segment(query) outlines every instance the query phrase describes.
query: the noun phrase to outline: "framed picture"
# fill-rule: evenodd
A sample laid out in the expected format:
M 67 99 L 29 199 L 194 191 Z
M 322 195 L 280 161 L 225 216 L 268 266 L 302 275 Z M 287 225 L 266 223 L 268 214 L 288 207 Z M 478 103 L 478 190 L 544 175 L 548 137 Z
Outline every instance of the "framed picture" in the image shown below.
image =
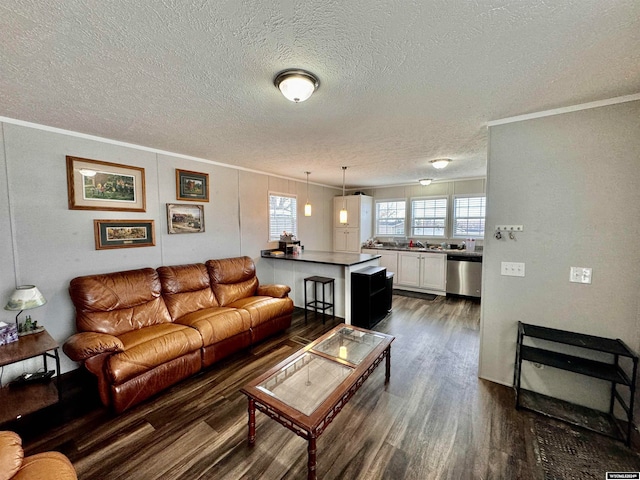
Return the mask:
M 129 211 L 144 212 L 146 208 L 145 189 L 145 175 L 144 168 L 136 167 L 70 156 L 66 157 L 67 167 L 68 201 L 69 209 L 84 210 Z
M 155 246 L 154 220 L 94 220 L 94 224 L 95 244 L 96 250 L 120 248 L 139 247 Z
M 167 204 L 168 234 L 191 233 L 195 233 L 204 232 L 204 209 L 203 205 L 175 204 Z
M 209 202 L 209 175 L 205 173 L 201 173 L 190 171 L 176 169 L 176 199 L 182 201 L 194 201 Z

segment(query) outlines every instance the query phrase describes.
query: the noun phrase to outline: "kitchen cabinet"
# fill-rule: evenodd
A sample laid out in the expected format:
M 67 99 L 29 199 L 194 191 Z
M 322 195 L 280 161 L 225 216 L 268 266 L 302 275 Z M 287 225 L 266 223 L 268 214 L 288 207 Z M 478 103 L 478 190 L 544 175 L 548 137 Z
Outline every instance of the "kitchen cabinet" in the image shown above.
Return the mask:
M 388 272 L 392 272 L 395 274 L 398 272 L 398 251 L 390 250 L 362 249 L 362 253 L 368 253 L 373 254 L 380 255 L 379 265 L 386 268 Z M 397 285 L 397 275 L 393 276 L 393 285 Z
M 397 285 L 430 290 L 441 291 L 445 291 L 446 285 L 446 255 L 439 253 L 413 252 L 398 252 L 397 257 Z
M 339 252 L 352 252 L 359 253 L 361 246 L 361 242 L 359 229 L 355 228 L 334 228 L 334 251 Z
M 334 240 L 334 245 L 333 250 L 337 252 L 345 252 L 360 253 L 362 244 L 372 236 L 373 219 L 372 215 L 373 197 L 362 195 L 353 195 L 351 196 L 342 196 L 334 197 L 333 210 Z M 341 224 L 339 220 L 339 211 L 346 206 L 348 223 Z

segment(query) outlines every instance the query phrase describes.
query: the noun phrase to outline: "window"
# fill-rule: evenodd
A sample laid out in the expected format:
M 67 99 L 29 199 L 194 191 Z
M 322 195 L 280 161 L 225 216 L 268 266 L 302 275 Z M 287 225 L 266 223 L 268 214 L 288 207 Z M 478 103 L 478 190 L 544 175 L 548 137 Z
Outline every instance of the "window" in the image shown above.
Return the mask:
M 445 237 L 445 232 L 447 221 L 447 197 L 433 198 L 414 199 L 411 203 L 411 236 L 420 236 Z
M 269 241 L 278 241 L 281 234 L 285 231 L 297 236 L 297 199 L 295 195 L 271 193 L 269 193 Z
M 376 216 L 375 223 L 376 227 L 375 236 L 386 236 L 405 235 L 405 226 L 406 202 L 402 200 L 400 201 L 384 201 L 376 202 Z
M 485 224 L 486 198 L 483 196 L 475 196 L 473 197 L 454 197 L 454 209 L 453 232 L 453 237 L 470 237 L 475 238 L 484 236 Z

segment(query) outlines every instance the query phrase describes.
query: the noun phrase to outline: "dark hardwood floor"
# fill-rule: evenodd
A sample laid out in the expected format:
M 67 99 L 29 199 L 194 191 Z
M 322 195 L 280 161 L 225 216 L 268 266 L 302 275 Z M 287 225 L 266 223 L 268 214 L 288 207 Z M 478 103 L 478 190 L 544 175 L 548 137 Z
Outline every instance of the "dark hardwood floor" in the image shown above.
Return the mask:
M 531 414 L 515 410 L 512 389 L 477 379 L 480 303 L 470 300 L 439 297 L 432 301 L 394 296 L 394 309 L 375 329 L 397 336 L 392 346 L 391 381 L 384 385 L 384 368 L 377 369 L 318 440 L 318 479 L 542 479 L 526 435 Z M 305 326 L 303 312 L 297 309 L 291 329 L 247 351 L 239 353 L 118 417 L 101 407 L 92 386 L 78 387 L 77 377 L 92 383 L 87 375 L 77 375 L 65 387 L 63 404 L 9 426 L 23 436 L 27 454 L 53 449 L 61 451 L 71 459 L 81 479 L 182 479 L 306 479 L 307 442 L 259 412 L 255 448 L 247 445 L 247 398 L 238 391 L 245 383 L 340 322 L 311 321 Z

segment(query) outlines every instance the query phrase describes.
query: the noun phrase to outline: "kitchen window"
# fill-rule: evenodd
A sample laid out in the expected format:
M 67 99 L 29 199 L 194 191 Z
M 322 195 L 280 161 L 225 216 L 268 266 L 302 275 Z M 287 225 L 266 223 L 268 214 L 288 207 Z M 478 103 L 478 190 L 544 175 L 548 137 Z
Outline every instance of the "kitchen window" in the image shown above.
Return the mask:
M 269 193 L 269 241 L 278 241 L 285 230 L 289 234 L 297 235 L 297 198 L 295 195 L 275 193 Z
M 453 221 L 453 236 L 456 237 L 484 238 L 486 205 L 486 196 L 466 196 L 464 197 L 454 197 L 453 202 L 453 208 L 454 212 Z
M 447 197 L 432 197 L 428 198 L 412 199 L 411 204 L 411 236 L 445 237 L 447 221 Z
M 394 200 L 392 201 L 382 201 L 376 202 L 375 233 L 376 236 L 405 236 L 406 200 Z

